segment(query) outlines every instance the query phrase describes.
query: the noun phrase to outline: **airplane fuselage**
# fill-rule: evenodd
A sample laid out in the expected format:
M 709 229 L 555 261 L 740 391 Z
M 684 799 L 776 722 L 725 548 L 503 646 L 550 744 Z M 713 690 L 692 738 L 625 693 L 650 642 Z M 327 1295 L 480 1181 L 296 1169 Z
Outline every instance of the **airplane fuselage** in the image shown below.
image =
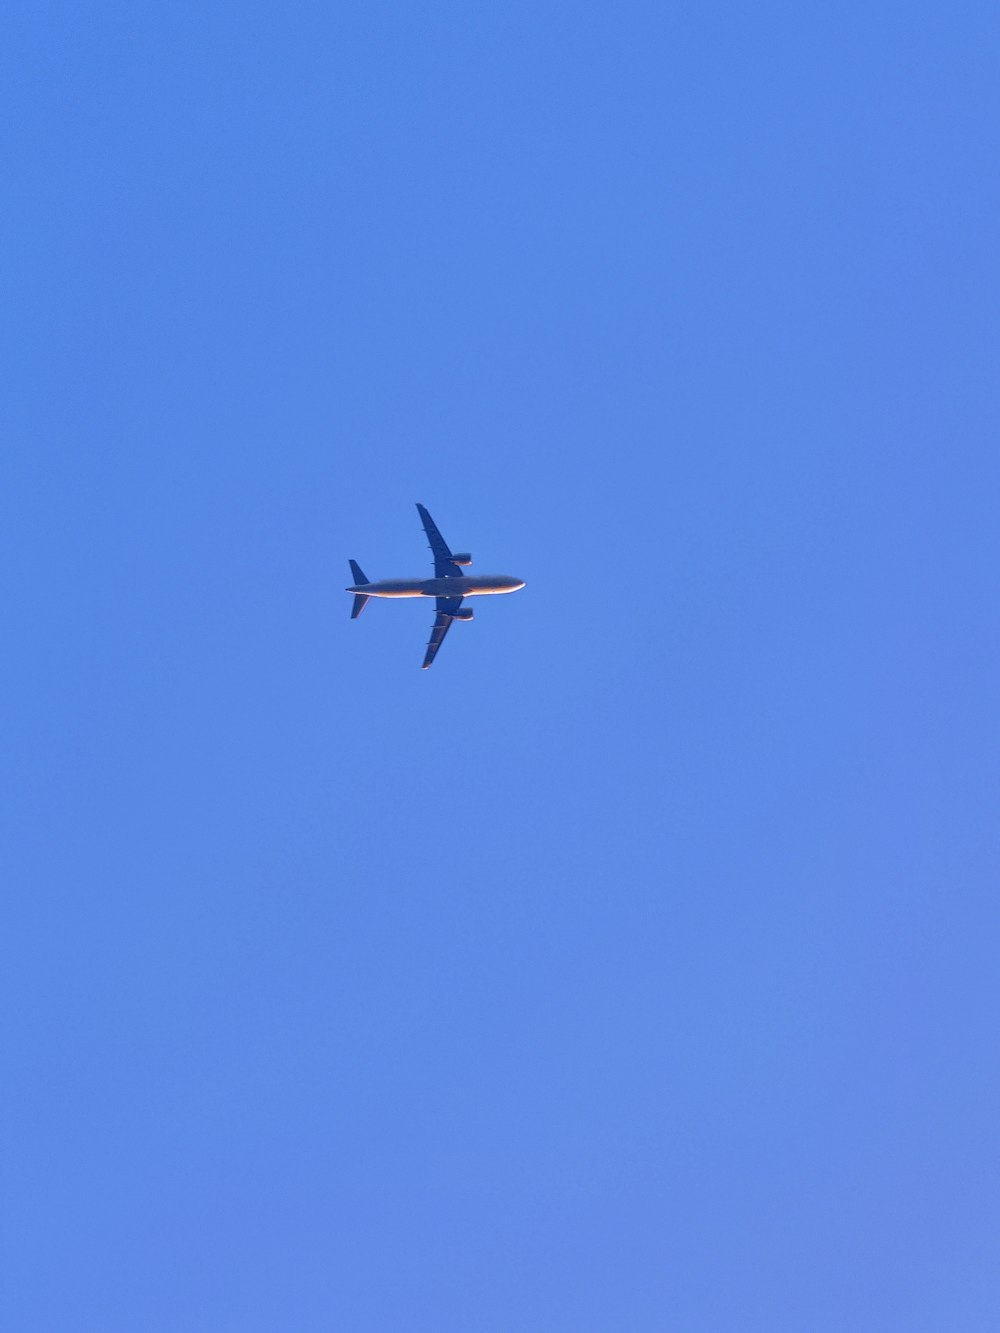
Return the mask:
M 524 581 L 511 576 L 492 575 L 482 575 L 473 577 L 459 576 L 425 579 L 414 579 L 384 580 L 352 586 L 346 591 L 371 597 L 398 598 L 430 597 L 439 598 L 462 598 L 483 595 L 510 593 L 524 587 Z

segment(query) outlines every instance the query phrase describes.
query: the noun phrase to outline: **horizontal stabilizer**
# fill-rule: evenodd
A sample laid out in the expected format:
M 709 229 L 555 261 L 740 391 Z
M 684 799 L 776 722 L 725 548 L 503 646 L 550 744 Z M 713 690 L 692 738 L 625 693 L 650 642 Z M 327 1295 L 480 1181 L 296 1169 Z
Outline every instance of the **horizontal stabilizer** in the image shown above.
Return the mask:
M 358 618 L 369 601 L 371 600 L 369 596 L 364 594 L 355 594 L 351 614 L 352 619 Z
M 353 580 L 355 585 L 364 584 L 368 583 L 369 581 L 360 567 L 357 562 L 352 559 L 349 563 L 352 572 Z

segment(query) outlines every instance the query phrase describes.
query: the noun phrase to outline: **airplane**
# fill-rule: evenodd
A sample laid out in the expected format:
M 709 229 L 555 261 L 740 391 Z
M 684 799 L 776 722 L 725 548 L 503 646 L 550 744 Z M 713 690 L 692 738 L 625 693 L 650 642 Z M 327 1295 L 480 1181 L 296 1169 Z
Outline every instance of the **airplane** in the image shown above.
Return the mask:
M 474 612 L 460 606 L 464 598 L 483 595 L 508 593 L 524 588 L 525 580 L 503 575 L 471 576 L 463 575 L 462 568 L 472 564 L 470 553 L 452 553 L 425 507 L 418 503 L 417 507 L 434 561 L 434 577 L 426 580 L 400 579 L 370 582 L 354 559 L 349 561 L 354 583 L 345 590 L 355 595 L 350 618 L 357 619 L 371 598 L 399 598 L 432 597 L 436 598 L 436 615 L 422 665 L 422 670 L 430 667 L 453 621 L 472 621 Z

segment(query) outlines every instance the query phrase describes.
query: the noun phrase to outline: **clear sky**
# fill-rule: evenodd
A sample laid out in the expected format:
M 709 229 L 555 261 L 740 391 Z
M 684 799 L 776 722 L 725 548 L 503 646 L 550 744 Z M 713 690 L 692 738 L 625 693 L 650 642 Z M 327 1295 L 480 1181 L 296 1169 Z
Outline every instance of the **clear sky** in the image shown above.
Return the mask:
M 656 1333 L 932 1333 L 1000 1328 L 1000 860 L 998 314 L 998 8 L 988 3 L 622 3 L 48 4 L 11 0 L 3 24 L 3 608 L 2 1327 L 17 1333 Z M 372 605 L 351 624 L 348 556 L 374 578 L 430 572 L 415 500 L 480 570 L 522 576 L 524 591 L 475 603 L 476 623 L 455 625 L 432 671 L 419 671 L 432 613 L 419 602 Z

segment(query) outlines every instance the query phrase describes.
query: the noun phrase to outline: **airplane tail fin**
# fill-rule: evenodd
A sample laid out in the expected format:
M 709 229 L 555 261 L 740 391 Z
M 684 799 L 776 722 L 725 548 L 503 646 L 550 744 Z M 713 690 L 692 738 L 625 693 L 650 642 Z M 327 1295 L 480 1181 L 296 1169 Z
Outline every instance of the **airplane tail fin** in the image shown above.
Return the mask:
M 352 620 L 358 618 L 370 599 L 368 595 L 359 592 L 354 597 L 351 613 Z M 349 562 L 355 586 L 367 584 L 368 580 L 358 563 L 352 559 Z

